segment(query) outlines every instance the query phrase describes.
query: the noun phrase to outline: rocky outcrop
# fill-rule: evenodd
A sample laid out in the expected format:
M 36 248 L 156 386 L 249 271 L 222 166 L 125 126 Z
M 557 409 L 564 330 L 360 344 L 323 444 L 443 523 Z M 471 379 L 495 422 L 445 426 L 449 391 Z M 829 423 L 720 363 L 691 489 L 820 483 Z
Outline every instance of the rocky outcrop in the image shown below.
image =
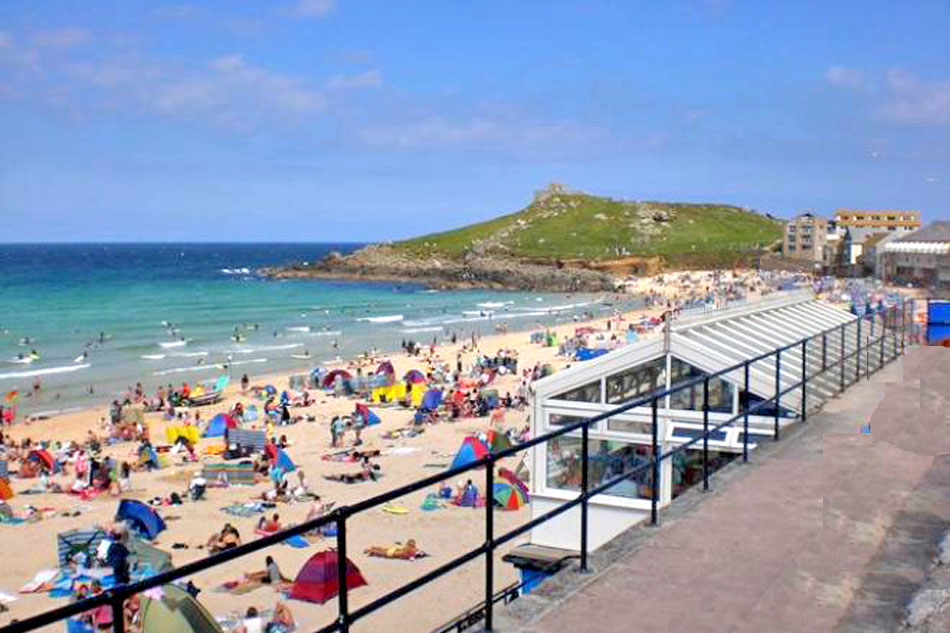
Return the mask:
M 274 278 L 327 278 L 411 282 L 437 288 L 486 288 L 531 291 L 576 292 L 591 292 L 612 291 L 616 286 L 615 278 L 603 272 L 574 267 L 530 263 L 489 254 L 470 252 L 460 259 L 419 256 L 384 245 L 371 245 L 345 256 L 334 252 L 316 264 L 295 264 L 279 268 L 263 269 L 262 274 Z

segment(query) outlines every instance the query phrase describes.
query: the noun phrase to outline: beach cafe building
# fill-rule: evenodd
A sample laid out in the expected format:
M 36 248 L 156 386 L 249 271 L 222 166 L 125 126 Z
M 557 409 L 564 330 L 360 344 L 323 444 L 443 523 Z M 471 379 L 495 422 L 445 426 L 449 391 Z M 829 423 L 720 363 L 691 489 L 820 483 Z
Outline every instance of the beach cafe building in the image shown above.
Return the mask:
M 812 342 L 806 353 L 809 378 L 805 399 L 807 413 L 837 392 L 837 371 L 812 379 L 825 363 L 840 359 L 842 325 L 846 334 L 844 346 L 846 355 L 855 349 L 859 334 L 858 317 L 816 299 L 808 292 L 797 291 L 757 302 L 698 315 L 680 315 L 658 338 L 644 340 L 569 368 L 534 383 L 531 414 L 532 437 L 616 408 L 624 403 L 725 368 L 837 327 L 836 333 Z M 640 469 L 643 474 L 624 481 L 589 501 L 589 544 L 594 550 L 621 532 L 650 516 L 652 495 L 658 494 L 661 509 L 692 486 L 702 482 L 702 442 L 690 448 L 662 461 L 658 485 L 652 481 L 652 468 Z M 588 476 L 591 487 L 648 462 L 653 454 L 652 407 L 648 404 L 596 423 L 589 429 Z M 581 485 L 581 430 L 534 446 L 530 457 L 533 519 L 576 497 Z M 701 383 L 659 399 L 658 434 L 660 455 L 703 434 L 703 387 Z M 739 411 L 746 381 L 742 369 L 709 381 L 709 427 L 726 421 Z M 579 508 L 574 508 L 531 530 L 531 544 L 576 550 L 580 539 Z M 743 425 L 740 421 L 711 435 L 707 446 L 711 473 L 743 454 Z M 750 367 L 748 403 L 750 407 L 773 397 L 776 391 L 775 362 L 773 358 L 760 361 Z M 766 405 L 749 418 L 749 450 L 775 436 L 775 406 Z M 780 381 L 784 391 L 801 380 L 802 352 L 798 347 L 782 352 Z M 781 397 L 778 428 L 796 421 L 802 405 L 799 388 Z M 865 335 L 870 334 L 869 322 L 865 321 Z

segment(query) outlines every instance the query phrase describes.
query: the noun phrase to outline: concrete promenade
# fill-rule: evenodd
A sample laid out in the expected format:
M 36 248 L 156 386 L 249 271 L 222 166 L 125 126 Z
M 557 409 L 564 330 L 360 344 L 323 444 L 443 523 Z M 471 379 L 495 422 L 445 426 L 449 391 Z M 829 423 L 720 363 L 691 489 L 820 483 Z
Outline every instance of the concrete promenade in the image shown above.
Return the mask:
M 594 572 L 583 576 L 571 568 L 497 614 L 495 632 L 544 633 L 597 632 L 682 633 L 883 632 L 899 629 L 908 600 L 924 582 L 940 540 L 950 524 L 950 349 L 915 348 L 871 377 L 856 384 L 782 440 L 752 453 L 749 464 L 731 467 L 711 478 L 712 492 L 691 492 L 662 514 L 660 528 L 636 527 L 601 549 L 593 558 Z M 859 434 L 859 426 L 871 421 L 872 434 Z

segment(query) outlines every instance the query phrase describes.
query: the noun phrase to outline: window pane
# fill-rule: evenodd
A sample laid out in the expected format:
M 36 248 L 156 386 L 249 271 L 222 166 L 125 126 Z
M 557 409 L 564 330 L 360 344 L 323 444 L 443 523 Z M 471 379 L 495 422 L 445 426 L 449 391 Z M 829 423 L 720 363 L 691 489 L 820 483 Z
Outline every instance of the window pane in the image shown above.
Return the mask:
M 608 430 L 612 431 L 647 435 L 652 437 L 652 421 L 639 421 L 623 420 L 611 417 L 608 421 Z
M 653 494 L 652 477 L 652 469 L 644 466 L 649 463 L 652 452 L 651 447 L 607 440 L 590 440 L 589 446 L 588 478 L 591 487 L 604 483 L 626 472 L 631 472 L 639 467 L 644 467 L 639 473 L 622 480 L 603 494 L 628 498 L 651 499 Z M 547 486 L 561 490 L 580 491 L 581 485 L 581 438 L 567 437 L 558 437 L 547 443 Z
M 548 416 L 549 425 L 558 426 L 567 425 L 582 421 L 587 418 L 581 416 L 567 415 L 552 413 Z
M 733 405 L 733 385 L 724 379 L 714 378 L 709 381 L 709 406 L 711 412 L 731 413 Z M 699 383 L 689 388 L 679 390 L 671 394 L 670 408 L 677 409 L 701 411 L 703 402 L 703 385 Z M 671 358 L 671 388 L 707 374 L 703 371 L 687 363 L 676 358 Z
M 664 356 L 654 360 L 623 371 L 607 378 L 606 388 L 607 394 L 607 404 L 618 404 L 629 401 L 648 394 L 659 389 L 665 389 L 666 383 L 666 360 Z
M 672 498 L 676 498 L 691 487 L 702 483 L 703 473 L 702 449 L 681 451 L 672 456 L 672 475 L 673 481 Z M 713 450 L 708 450 L 708 466 L 710 475 L 738 457 L 738 454 Z
M 774 417 L 775 413 L 775 407 L 774 402 L 769 402 L 749 415 L 768 417 Z M 748 407 L 750 408 L 759 404 L 766 400 L 754 394 L 746 394 L 745 390 L 740 390 L 740 400 L 748 396 Z M 780 417 L 789 418 L 794 418 L 798 415 L 792 412 L 783 406 L 780 410 Z
M 596 381 L 555 396 L 551 399 L 568 401 L 601 403 L 600 382 Z

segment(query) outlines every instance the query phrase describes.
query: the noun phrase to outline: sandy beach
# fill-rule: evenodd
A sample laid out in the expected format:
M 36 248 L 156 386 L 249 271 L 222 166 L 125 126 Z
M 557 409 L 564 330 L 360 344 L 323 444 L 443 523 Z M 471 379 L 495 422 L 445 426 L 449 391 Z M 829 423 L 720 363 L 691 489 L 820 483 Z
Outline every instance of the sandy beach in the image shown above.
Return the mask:
M 311 489 L 327 503 L 349 504 L 446 469 L 464 437 L 489 430 L 491 417 L 466 418 L 429 425 L 420 436 L 385 441 L 383 433 L 411 424 L 414 411 L 397 405 L 373 407 L 383 422 L 363 431 L 364 448 L 381 450 L 378 463 L 384 476 L 379 481 L 349 484 L 325 480 L 323 476 L 358 470 L 357 464 L 322 460 L 331 451 L 329 425 L 332 416 L 352 413 L 356 399 L 315 390 L 316 403 L 292 413 L 315 418 L 276 429 L 291 442 L 287 452 L 307 476 Z M 449 506 L 429 513 L 419 509 L 428 491 L 421 491 L 397 502 L 409 510 L 408 514 L 393 515 L 376 508 L 349 521 L 349 554 L 369 584 L 351 593 L 350 606 L 354 609 L 482 543 L 484 510 Z M 5 563 L 0 570 L 0 592 L 18 596 L 0 616 L 1 624 L 63 603 L 44 594 L 16 594 L 39 570 L 56 568 L 56 534 L 69 529 L 111 525 L 119 499 L 104 493 L 86 502 L 67 494 L 16 495 L 9 503 L 19 516 L 27 505 L 48 510 L 49 517 L 35 523 L 0 526 L 0 554 Z M 230 521 L 246 541 L 255 538 L 254 528 L 260 514 L 246 519 L 227 515 L 220 508 L 259 497 L 271 484 L 261 480 L 256 485 L 209 489 L 205 500 L 160 508 L 168 527 L 153 544 L 172 554 L 176 567 L 208 555 L 202 546 L 211 534 Z M 483 597 L 482 561 L 476 561 L 357 624 L 354 631 L 397 630 L 427 631 L 470 608 Z M 192 579 L 202 591 L 198 599 L 216 616 L 243 614 L 247 608 L 270 609 L 281 596 L 267 585 L 239 596 L 216 589 L 226 582 L 241 579 L 245 573 L 264 570 L 264 556 L 271 553 L 284 575 L 292 579 L 307 559 L 319 551 L 336 546 L 331 537 L 300 549 L 281 545 L 202 574 Z M 654 295 L 656 307 L 611 317 L 611 331 L 605 319 L 567 323 L 553 329 L 561 341 L 573 335 L 577 327 L 594 327 L 605 340 L 647 317 L 659 317 L 665 308 L 664 298 L 681 302 L 704 292 L 709 273 L 694 273 L 658 284 L 656 280 L 631 282 L 631 292 Z M 480 353 L 492 356 L 499 350 L 515 350 L 518 355 L 520 371 L 548 363 L 557 371 L 572 361 L 558 354 L 558 347 L 531 343 L 528 331 L 490 335 L 480 339 L 476 350 L 462 348 L 467 341 L 437 346 L 436 357 L 453 366 L 460 352 L 466 370 Z M 19 422 L 7 430 L 8 438 L 83 442 L 91 428 L 97 431 L 108 410 L 102 407 L 39 421 Z M 122 496 L 145 501 L 177 492 L 183 496 L 192 475 L 201 469 L 201 463 L 184 463 L 176 457 L 172 466 L 153 471 L 133 473 L 131 492 Z M 330 623 L 337 613 L 334 600 L 322 605 L 292 600 L 287 602 L 300 625 L 309 630 Z M 385 546 L 412 539 L 430 556 L 410 562 L 367 557 L 362 550 L 371 546 Z M 203 421 L 238 404 L 262 404 L 233 383 L 220 403 L 200 408 Z M 303 521 L 310 503 L 290 503 L 267 512 L 278 512 L 283 526 Z M 375 358 L 391 360 L 399 377 L 412 368 L 426 370 L 424 359 L 402 353 Z M 528 508 L 512 512 L 495 511 L 496 530 L 501 533 L 528 520 Z M 498 552 L 495 568 L 496 590 L 517 581 L 515 568 L 499 560 L 514 543 Z M 165 424 L 162 413 L 147 413 L 146 418 L 154 444 L 164 444 Z M 134 462 L 137 443 L 127 442 L 104 448 L 102 454 Z M 506 410 L 502 428 L 524 429 L 528 424 L 527 410 Z M 280 391 L 288 387 L 288 375 L 251 375 L 251 386 L 273 384 Z M 503 394 L 516 393 L 520 375 L 499 375 L 491 386 Z M 37 483 L 37 479 L 12 479 L 17 493 Z M 218 438 L 201 439 L 196 452 L 223 442 Z M 509 458 L 504 466 L 516 470 L 520 458 Z M 54 480 L 67 488 L 72 480 L 58 475 Z M 762 288 L 752 283 L 752 293 L 759 294 Z M 263 428 L 260 420 L 245 427 Z M 328 368 L 352 366 L 347 361 Z M 22 547 L 27 534 L 32 547 Z M 484 487 L 479 472 L 474 481 Z M 354 436 L 347 434 L 348 447 Z

